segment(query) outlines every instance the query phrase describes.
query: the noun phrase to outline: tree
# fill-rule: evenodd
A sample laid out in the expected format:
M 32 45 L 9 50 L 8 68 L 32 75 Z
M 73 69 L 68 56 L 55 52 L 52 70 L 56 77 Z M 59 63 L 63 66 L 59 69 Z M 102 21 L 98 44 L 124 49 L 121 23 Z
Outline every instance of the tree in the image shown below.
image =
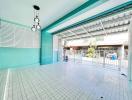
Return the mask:
M 87 53 L 87 57 L 88 57 L 92 58 L 96 56 L 95 55 L 96 43 L 90 43 L 90 47 L 88 49 Z

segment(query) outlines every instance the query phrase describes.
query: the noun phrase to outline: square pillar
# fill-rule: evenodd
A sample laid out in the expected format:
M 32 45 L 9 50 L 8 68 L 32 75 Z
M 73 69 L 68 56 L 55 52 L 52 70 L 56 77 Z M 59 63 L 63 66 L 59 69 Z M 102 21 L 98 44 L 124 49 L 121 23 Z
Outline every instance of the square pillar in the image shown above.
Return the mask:
M 52 64 L 53 62 L 53 35 L 50 33 L 46 31 L 42 30 L 41 33 L 41 43 L 40 56 L 40 63 L 41 65 L 46 64 Z
M 128 80 L 131 81 L 132 81 L 132 20 L 131 20 L 129 28 L 129 42 L 128 51 L 129 49 L 128 58 Z
M 124 60 L 124 57 L 125 53 L 124 55 L 125 51 L 124 45 L 122 45 L 121 48 L 121 60 Z
M 62 40 L 59 36 L 55 35 L 53 35 L 53 63 L 60 62 L 64 61 L 63 60 L 63 49 Z
M 53 38 L 53 63 L 54 63 L 58 62 L 59 58 L 58 60 L 58 54 L 59 54 L 58 50 L 59 44 L 59 39 L 57 35 L 54 35 Z

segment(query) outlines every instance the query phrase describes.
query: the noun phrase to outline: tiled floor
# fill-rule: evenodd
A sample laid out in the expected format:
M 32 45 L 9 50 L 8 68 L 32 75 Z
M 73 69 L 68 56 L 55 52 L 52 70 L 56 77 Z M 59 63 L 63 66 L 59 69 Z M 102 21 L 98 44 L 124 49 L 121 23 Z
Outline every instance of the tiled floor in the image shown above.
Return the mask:
M 63 64 L 58 64 L 42 66 L 14 69 L 8 69 L 6 76 L 7 79 L 5 88 L 3 92 L 4 96 L 4 100 L 132 100 L 132 94 L 131 85 L 127 83 L 127 79 L 124 75 L 123 77 L 120 72 L 116 70 L 109 69 L 101 67 L 96 64 L 93 65 L 89 63 L 85 64 L 77 63 L 61 63 Z
M 0 70 L 0 100 L 3 100 L 3 98 L 5 87 L 6 82 L 7 70 L 2 70 L 4 69 Z

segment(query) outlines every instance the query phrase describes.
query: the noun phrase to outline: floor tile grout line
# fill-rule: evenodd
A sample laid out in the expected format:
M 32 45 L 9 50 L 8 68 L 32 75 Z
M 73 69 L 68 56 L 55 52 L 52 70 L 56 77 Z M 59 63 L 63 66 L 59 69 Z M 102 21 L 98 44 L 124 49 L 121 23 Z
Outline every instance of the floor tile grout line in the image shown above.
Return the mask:
M 23 100 L 22 91 L 21 83 L 18 75 L 18 72 L 16 72 L 17 82 L 18 80 L 18 85 L 20 88 L 20 95 L 22 99 Z
M 9 81 L 10 71 L 10 69 L 7 70 L 6 82 L 4 91 L 3 100 L 6 100 L 7 92 L 8 85 Z

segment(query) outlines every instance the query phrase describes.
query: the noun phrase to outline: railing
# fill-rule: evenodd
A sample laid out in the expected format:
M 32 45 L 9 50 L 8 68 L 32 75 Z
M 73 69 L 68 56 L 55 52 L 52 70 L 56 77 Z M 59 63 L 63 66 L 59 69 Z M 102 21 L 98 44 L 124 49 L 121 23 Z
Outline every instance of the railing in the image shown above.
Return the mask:
M 127 73 L 128 65 L 128 60 L 121 60 L 119 59 L 113 60 L 109 58 L 102 57 L 98 58 L 93 58 L 83 57 L 80 55 L 68 55 L 70 61 L 74 62 L 85 63 L 89 63 L 89 62 L 93 64 L 98 64 L 104 67 L 109 68 L 115 69 L 120 71 L 124 71 L 122 72 Z

